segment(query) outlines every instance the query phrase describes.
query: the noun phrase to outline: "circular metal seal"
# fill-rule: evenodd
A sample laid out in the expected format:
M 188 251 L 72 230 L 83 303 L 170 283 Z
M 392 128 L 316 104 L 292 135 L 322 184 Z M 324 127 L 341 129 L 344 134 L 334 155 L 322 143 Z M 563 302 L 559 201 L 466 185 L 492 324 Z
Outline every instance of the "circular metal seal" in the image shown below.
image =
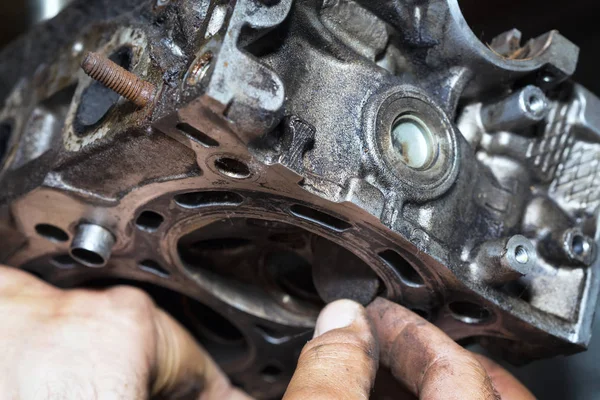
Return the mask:
M 449 189 L 457 176 L 459 155 L 456 134 L 450 122 L 443 111 L 429 98 L 416 88 L 404 87 L 388 96 L 379 107 L 375 132 L 378 151 L 383 161 L 383 166 L 398 184 L 404 187 L 405 198 L 412 200 L 426 200 L 437 197 Z

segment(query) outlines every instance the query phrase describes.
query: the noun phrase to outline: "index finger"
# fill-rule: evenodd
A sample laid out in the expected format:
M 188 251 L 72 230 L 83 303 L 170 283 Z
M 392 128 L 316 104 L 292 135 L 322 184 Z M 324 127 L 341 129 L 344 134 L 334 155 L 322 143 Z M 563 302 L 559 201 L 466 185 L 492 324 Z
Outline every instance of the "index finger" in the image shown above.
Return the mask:
M 380 356 L 383 364 L 389 367 L 394 377 L 405 384 L 414 394 L 423 399 L 435 400 L 442 399 L 470 400 L 475 399 L 498 400 L 500 396 L 486 370 L 473 354 L 458 345 L 438 328 L 403 307 L 378 297 L 367 309 L 378 336 L 381 352 Z M 532 399 L 531 394 L 521 386 L 511 399 Z

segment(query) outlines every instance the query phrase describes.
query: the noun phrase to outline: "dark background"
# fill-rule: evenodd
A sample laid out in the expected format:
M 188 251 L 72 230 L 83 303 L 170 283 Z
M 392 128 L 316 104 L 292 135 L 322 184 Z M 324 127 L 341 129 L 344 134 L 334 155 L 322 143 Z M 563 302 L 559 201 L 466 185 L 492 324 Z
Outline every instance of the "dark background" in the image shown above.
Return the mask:
M 596 0 L 461 0 L 460 5 L 467 21 L 477 36 L 485 42 L 489 42 L 495 35 L 513 28 L 521 29 L 524 41 L 556 28 L 566 37 L 578 45 L 581 49 L 578 69 L 574 79 L 600 95 L 599 67 L 600 31 L 598 24 L 600 17 L 600 1 Z M 600 399 L 600 324 L 596 320 L 593 339 L 588 352 L 569 357 L 562 357 L 536 362 L 524 367 L 507 367 L 541 399 L 568 399 L 579 400 Z M 22 1 L 4 1 L 0 10 L 0 48 L 34 23 L 52 16 L 53 12 L 66 4 L 70 0 L 26 0 Z

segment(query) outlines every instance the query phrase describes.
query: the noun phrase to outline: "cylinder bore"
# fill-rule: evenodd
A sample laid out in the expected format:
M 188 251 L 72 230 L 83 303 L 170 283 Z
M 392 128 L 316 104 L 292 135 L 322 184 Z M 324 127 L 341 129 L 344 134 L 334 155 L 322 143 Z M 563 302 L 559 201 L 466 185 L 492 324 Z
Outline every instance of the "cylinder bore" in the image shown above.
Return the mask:
M 73 258 L 82 264 L 93 268 L 105 266 L 111 255 L 112 249 L 115 243 L 115 238 L 110 231 L 98 225 L 92 224 L 79 224 L 77 231 L 70 248 L 70 253 Z

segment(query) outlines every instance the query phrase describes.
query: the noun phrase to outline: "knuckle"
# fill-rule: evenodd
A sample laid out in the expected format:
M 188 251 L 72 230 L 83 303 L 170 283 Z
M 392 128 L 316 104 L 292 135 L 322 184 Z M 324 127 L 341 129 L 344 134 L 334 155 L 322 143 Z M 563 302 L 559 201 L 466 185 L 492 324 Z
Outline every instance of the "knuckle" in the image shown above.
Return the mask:
M 374 343 L 357 335 L 343 332 L 331 332 L 333 333 L 311 340 L 303 349 L 300 356 L 300 359 L 310 363 L 315 362 L 320 362 L 325 359 L 344 364 L 347 363 L 356 363 L 357 361 L 371 363 L 378 363 L 378 352 Z

